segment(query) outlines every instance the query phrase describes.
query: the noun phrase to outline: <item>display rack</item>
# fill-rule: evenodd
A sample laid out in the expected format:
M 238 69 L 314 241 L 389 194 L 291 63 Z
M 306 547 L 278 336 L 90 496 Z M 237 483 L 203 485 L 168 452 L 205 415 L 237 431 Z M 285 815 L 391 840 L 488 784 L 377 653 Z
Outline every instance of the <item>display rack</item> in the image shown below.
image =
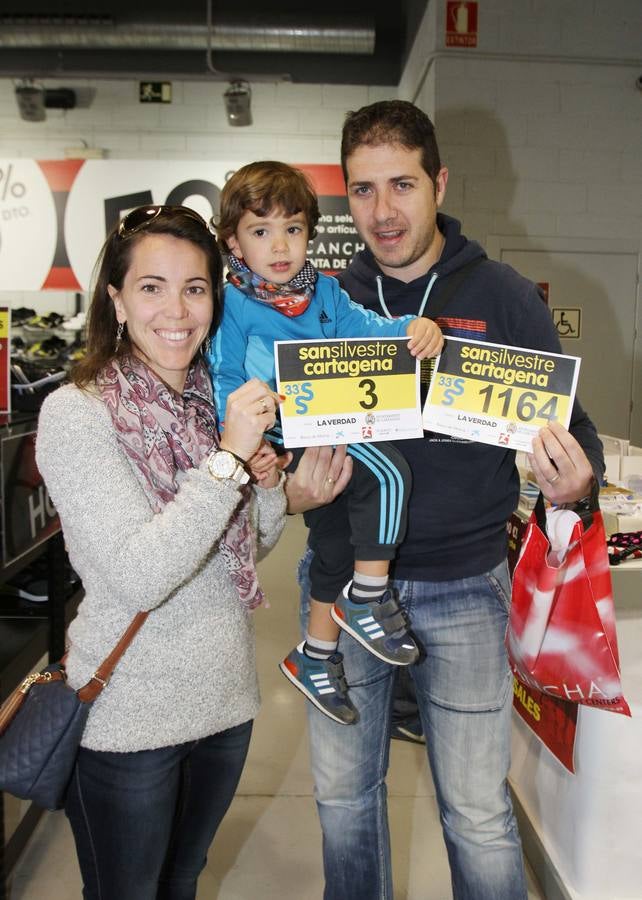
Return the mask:
M 62 534 L 58 532 L 42 545 L 13 565 L 4 570 L 1 577 L 5 580 L 15 575 L 41 555 L 47 556 L 49 599 L 41 612 L 21 614 L 16 600 L 15 609 L 11 609 L 9 601 L 4 601 L 0 610 L 0 702 L 4 701 L 15 688 L 38 664 L 45 654 L 50 663 L 60 658 L 64 651 L 66 625 L 74 615 L 83 592 L 77 588 L 71 596 L 67 596 L 66 568 L 67 560 Z M 11 836 L 6 841 L 4 795 L 0 791 L 0 900 L 8 898 L 8 880 L 18 858 L 42 815 L 43 810 L 33 804 L 29 805 Z
M 23 542 L 21 504 L 29 491 L 38 498 L 33 502 L 40 503 L 44 487 L 35 467 L 32 435 L 36 425 L 35 419 L 28 420 L 6 417 L 0 426 L 3 476 L 2 482 L 3 556 L 0 571 L 0 584 L 4 585 L 40 558 L 46 561 L 48 600 L 41 603 L 30 603 L 8 593 L 0 592 L 0 704 L 4 701 L 29 673 L 33 671 L 45 655 L 51 663 L 64 654 L 66 626 L 74 615 L 82 594 L 78 586 L 70 588 L 67 578 L 68 562 L 62 534 L 56 521 L 48 520 L 42 533 L 33 537 L 33 546 Z M 0 900 L 8 898 L 8 880 L 16 862 L 44 811 L 33 804 L 28 805 L 11 836 L 7 839 L 5 824 L 5 797 L 0 791 Z M 17 490 L 12 490 L 12 477 L 18 484 Z M 7 502 L 7 493 L 11 493 L 11 503 Z

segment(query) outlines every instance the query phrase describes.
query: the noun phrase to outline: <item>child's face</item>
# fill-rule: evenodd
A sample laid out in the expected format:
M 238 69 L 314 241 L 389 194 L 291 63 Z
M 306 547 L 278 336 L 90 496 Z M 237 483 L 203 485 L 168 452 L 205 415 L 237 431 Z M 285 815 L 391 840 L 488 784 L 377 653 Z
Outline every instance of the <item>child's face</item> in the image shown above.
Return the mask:
M 226 242 L 235 257 L 243 259 L 248 268 L 266 280 L 278 284 L 285 284 L 298 274 L 305 262 L 308 240 L 308 228 L 305 216 L 302 212 L 291 216 L 284 216 L 281 211 L 272 210 L 268 216 L 260 217 L 250 210 L 246 210 L 240 218 L 235 234 L 228 238 Z

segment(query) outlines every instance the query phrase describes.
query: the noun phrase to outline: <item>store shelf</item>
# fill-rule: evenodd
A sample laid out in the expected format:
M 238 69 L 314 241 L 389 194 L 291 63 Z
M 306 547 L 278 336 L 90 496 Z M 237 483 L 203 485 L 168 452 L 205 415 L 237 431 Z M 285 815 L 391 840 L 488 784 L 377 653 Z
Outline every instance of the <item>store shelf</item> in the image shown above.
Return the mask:
M 46 555 L 48 576 L 48 601 L 41 603 L 30 603 L 14 596 L 0 593 L 0 702 L 4 701 L 20 682 L 47 656 L 50 662 L 63 655 L 66 626 L 73 617 L 82 596 L 81 588 L 70 592 L 66 579 L 67 560 L 62 535 L 60 531 L 33 551 L 28 553 L 18 562 L 5 569 L 0 577 L 6 581 L 40 556 Z M 9 839 L 5 835 L 4 795 L 0 792 L 0 900 L 6 900 L 8 893 L 8 879 L 14 866 L 39 820 L 43 811 L 33 804 L 29 805 Z

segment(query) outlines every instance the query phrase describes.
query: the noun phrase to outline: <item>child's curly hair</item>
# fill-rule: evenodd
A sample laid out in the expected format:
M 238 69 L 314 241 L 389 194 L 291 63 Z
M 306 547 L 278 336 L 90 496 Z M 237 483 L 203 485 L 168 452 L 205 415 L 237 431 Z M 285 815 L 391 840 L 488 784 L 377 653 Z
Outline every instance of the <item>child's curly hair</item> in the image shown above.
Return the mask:
M 221 193 L 219 221 L 216 228 L 220 249 L 226 253 L 230 253 L 226 240 L 236 232 L 240 218 L 249 209 L 258 217 L 268 216 L 273 211 L 280 211 L 286 216 L 292 216 L 302 212 L 306 218 L 310 239 L 316 235 L 315 229 L 320 216 L 316 192 L 303 172 L 287 164 L 276 161 L 258 161 L 247 165 L 236 171 L 226 183 Z

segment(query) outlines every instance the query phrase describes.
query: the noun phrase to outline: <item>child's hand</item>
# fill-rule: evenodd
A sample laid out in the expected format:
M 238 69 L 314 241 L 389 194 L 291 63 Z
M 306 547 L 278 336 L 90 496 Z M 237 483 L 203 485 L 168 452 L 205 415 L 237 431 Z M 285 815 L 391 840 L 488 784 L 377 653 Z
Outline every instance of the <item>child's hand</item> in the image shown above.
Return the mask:
M 268 442 L 264 441 L 257 451 L 250 459 L 247 464 L 255 481 L 263 487 L 273 487 L 277 485 L 279 480 L 280 472 L 288 466 L 292 459 L 292 454 L 288 452 L 284 455 L 278 456 L 272 447 Z
M 256 451 L 248 461 L 247 465 L 254 479 L 259 483 L 265 480 L 274 468 L 277 458 L 277 454 L 269 443 L 264 440 Z
M 411 354 L 421 360 L 427 357 L 432 357 L 436 356 L 441 352 L 444 342 L 443 336 L 440 328 L 434 321 L 425 317 L 419 317 L 414 320 L 408 325 L 406 333 L 410 338 L 408 345 Z

